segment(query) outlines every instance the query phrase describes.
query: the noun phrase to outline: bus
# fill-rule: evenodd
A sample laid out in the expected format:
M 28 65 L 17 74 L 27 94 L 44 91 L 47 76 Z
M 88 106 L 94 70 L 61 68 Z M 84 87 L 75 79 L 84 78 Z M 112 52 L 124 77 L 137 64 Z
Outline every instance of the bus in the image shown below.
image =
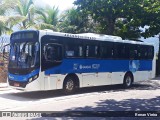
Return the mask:
M 9 86 L 18 89 L 26 91 L 38 91 L 53 90 L 62 89 L 68 94 L 74 92 L 77 88 L 99 86 L 122 84 L 126 88 L 130 87 L 134 82 L 152 79 L 155 77 L 155 59 L 154 46 L 148 43 L 138 41 L 124 40 L 120 37 L 116 36 L 97 34 L 92 33 L 72 34 L 68 33 L 54 32 L 50 30 L 23 30 L 16 32 L 12 33 L 10 39 L 10 48 L 8 70 L 8 82 Z

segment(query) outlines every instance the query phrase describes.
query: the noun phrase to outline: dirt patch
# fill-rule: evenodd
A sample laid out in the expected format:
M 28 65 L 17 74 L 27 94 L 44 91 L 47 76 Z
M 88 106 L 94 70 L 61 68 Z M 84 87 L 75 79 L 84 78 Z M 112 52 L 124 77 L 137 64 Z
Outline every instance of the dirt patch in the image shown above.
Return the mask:
M 7 68 L 8 62 L 1 60 L 0 61 L 0 83 L 6 83 L 7 81 L 7 70 L 8 72 Z

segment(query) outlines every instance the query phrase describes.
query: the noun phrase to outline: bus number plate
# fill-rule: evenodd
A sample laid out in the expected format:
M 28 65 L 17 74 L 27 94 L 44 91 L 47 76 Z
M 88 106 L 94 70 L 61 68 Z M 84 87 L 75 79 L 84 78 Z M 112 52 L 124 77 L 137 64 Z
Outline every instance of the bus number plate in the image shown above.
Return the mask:
M 16 87 L 19 87 L 21 85 L 18 83 L 14 83 L 15 88 Z

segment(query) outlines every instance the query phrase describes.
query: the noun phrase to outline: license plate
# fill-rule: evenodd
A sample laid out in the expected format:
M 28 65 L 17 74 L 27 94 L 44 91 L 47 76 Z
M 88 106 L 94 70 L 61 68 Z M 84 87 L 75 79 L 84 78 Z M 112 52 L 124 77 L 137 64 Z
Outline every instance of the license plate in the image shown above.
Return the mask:
M 18 83 L 14 83 L 15 88 L 16 87 L 19 87 L 21 85 Z

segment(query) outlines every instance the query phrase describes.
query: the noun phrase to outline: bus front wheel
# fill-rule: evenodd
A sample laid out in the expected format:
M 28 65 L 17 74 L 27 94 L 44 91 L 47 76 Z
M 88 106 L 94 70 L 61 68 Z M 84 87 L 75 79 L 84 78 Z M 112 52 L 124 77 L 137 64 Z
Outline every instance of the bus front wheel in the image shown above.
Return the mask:
M 124 77 L 124 79 L 123 84 L 124 88 L 128 88 L 132 86 L 133 80 L 133 78 L 131 74 L 129 73 L 127 73 Z
M 63 87 L 64 93 L 67 94 L 71 94 L 75 92 L 76 86 L 75 80 L 71 77 L 67 77 L 64 82 Z

